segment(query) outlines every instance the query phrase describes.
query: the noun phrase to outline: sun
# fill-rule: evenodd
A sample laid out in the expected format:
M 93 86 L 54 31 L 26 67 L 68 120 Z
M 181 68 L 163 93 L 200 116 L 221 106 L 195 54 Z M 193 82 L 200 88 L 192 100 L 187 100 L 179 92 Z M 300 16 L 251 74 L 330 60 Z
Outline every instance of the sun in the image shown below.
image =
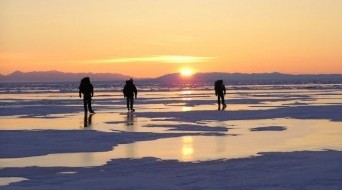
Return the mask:
M 192 76 L 194 73 L 193 69 L 187 68 L 182 68 L 180 71 L 181 76 L 188 77 Z

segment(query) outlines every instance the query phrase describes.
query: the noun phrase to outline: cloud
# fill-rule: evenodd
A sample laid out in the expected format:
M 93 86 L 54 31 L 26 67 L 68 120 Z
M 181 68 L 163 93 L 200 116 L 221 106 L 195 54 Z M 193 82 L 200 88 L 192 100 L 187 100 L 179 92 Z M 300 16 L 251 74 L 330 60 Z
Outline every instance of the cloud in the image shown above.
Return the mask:
M 216 59 L 216 57 L 208 57 L 188 56 L 168 55 L 163 55 L 159 56 L 141 57 L 116 58 L 112 59 L 103 59 L 86 61 L 84 62 L 91 63 L 126 63 L 145 62 L 150 62 L 169 63 L 193 63 L 209 61 L 209 60 Z

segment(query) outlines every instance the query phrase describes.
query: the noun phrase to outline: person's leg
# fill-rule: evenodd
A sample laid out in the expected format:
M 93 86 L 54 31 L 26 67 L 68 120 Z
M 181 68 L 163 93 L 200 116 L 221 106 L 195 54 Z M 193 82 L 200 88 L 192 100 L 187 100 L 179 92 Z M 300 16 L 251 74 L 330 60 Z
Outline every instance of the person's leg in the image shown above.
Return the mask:
M 131 101 L 130 104 L 131 110 L 135 111 L 134 110 L 133 106 L 134 104 L 134 97 L 131 97 Z
M 83 101 L 84 105 L 84 112 L 85 112 L 89 111 L 87 109 L 87 101 L 84 97 Z
M 90 97 L 88 100 L 88 111 L 89 109 L 90 113 L 94 113 L 94 112 L 91 105 L 91 101 L 92 101 Z
M 220 106 L 221 102 L 221 99 L 220 101 L 221 96 L 219 95 L 216 97 L 218 98 L 217 101 L 218 105 L 218 109 L 220 109 L 221 105 Z
M 129 100 L 130 102 L 128 95 L 126 98 L 126 103 L 128 111 L 129 109 Z
M 223 93 L 221 97 L 222 103 L 223 104 L 221 105 L 226 106 L 224 96 L 224 95 Z
M 222 106 L 223 104 L 222 110 L 225 110 L 227 106 L 226 107 L 224 96 L 224 95 L 223 93 L 221 98 L 222 100 Z

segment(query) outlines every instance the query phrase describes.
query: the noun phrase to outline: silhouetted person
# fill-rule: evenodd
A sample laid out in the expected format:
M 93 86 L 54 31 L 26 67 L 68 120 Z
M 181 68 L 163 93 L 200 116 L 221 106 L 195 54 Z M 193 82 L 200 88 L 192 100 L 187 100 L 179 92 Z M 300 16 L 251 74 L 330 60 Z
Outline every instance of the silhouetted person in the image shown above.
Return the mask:
M 82 95 L 80 94 L 83 94 L 84 110 L 85 113 L 89 112 L 88 111 L 88 109 L 90 113 L 95 113 L 92 108 L 91 103 L 93 95 L 94 95 L 93 86 L 90 82 L 90 81 L 89 77 L 86 77 L 82 79 L 79 87 L 79 96 L 81 99 Z
M 133 82 L 133 79 L 129 79 L 131 80 L 127 80 L 123 90 L 124 98 L 125 96 L 127 101 L 126 104 L 127 102 L 127 107 L 128 111 L 131 110 L 131 111 L 135 111 L 134 107 L 133 109 L 134 101 L 134 97 L 137 98 L 137 89 Z
M 224 83 L 223 85 L 223 80 L 217 80 L 215 83 L 215 94 L 218 98 L 217 102 L 218 104 L 218 110 L 222 109 L 221 108 L 221 101 L 223 106 L 222 110 L 223 109 L 227 108 L 226 107 L 225 101 L 224 97 L 226 93 L 226 89 Z

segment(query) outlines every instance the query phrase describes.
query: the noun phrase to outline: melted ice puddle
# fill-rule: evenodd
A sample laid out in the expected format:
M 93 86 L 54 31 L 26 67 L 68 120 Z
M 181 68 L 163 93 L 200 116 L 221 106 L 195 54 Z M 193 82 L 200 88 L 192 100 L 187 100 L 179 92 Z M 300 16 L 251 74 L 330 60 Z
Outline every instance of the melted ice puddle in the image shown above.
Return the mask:
M 175 138 L 168 138 L 151 141 L 144 141 L 121 145 L 114 147 L 112 151 L 104 152 L 70 153 L 56 154 L 52 154 L 41 156 L 7 159 L 0 159 L 0 167 L 28 167 L 32 166 L 45 167 L 86 167 L 103 165 L 112 159 L 125 158 L 133 158 L 154 157 L 166 160 L 176 160 L 184 162 L 192 162 L 210 160 L 239 158 L 255 156 L 262 152 L 286 152 L 310 150 L 315 151 L 328 149 L 337 150 L 342 150 L 342 141 L 341 137 L 342 133 L 341 122 L 332 122 L 328 120 L 309 120 L 287 119 L 270 119 L 266 120 L 220 121 L 209 121 L 205 124 L 214 126 L 221 125 L 234 127 L 228 131 L 227 136 L 186 136 Z M 270 130 L 258 131 L 250 130 L 256 127 L 263 127 Z M 272 126 L 280 126 L 285 128 L 285 130 L 273 130 Z

